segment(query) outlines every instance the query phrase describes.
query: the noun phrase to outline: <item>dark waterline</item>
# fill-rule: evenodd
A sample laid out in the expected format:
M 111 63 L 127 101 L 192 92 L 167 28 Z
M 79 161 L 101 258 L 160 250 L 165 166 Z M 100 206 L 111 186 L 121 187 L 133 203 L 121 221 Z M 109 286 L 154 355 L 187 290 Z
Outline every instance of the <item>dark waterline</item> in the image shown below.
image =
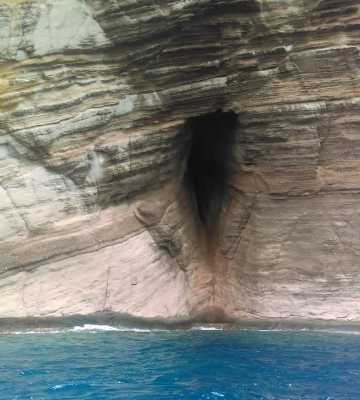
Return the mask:
M 237 399 L 308 400 L 360 399 L 360 336 L 302 332 L 220 331 L 114 332 L 69 331 L 55 334 L 0 335 L 0 399 L 36 400 L 61 399 L 92 399 L 96 400 L 125 399 Z

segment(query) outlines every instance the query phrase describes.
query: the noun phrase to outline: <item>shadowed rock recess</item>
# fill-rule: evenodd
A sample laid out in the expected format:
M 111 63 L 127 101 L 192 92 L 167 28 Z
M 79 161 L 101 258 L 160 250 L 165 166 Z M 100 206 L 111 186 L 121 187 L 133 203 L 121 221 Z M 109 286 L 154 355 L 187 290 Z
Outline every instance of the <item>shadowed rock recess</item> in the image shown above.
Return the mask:
M 213 237 L 219 227 L 219 221 L 222 209 L 225 202 L 228 185 L 228 180 L 230 172 L 230 164 L 232 160 L 232 152 L 234 141 L 236 123 L 237 119 L 236 114 L 230 112 L 224 113 L 217 111 L 217 112 L 198 117 L 191 118 L 186 125 L 191 135 L 186 162 L 186 168 L 184 176 L 184 184 L 188 191 L 195 212 L 194 222 L 199 221 L 205 231 L 205 234 L 208 238 Z
M 183 319 L 205 314 L 212 318 L 267 319 L 271 318 L 360 320 L 360 8 L 358 0 L 0 0 L 0 317 L 49 317 L 108 312 L 148 318 Z

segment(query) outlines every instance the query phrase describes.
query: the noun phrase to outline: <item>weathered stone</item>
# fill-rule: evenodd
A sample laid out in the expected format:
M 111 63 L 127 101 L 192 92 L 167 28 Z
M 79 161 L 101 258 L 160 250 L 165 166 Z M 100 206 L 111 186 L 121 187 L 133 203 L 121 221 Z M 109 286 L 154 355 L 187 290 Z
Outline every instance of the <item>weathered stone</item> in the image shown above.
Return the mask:
M 181 0 L 0 0 L 0 296 L 0 317 L 11 317 L 83 314 L 103 311 L 126 312 L 136 316 L 173 318 L 213 311 L 243 318 L 289 318 L 360 319 L 360 284 L 357 273 L 360 238 L 358 231 L 360 191 L 360 117 L 360 7 L 357 0 Z M 210 238 L 197 213 L 196 199 L 188 190 L 184 177 L 193 138 L 187 120 L 219 110 L 237 112 L 238 124 L 228 163 L 230 170 L 225 183 L 219 226 Z

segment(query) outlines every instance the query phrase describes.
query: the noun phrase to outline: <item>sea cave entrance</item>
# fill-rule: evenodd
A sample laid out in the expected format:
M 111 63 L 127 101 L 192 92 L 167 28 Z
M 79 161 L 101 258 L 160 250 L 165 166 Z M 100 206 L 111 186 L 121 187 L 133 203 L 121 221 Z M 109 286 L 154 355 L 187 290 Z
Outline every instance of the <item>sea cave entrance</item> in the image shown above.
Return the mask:
M 236 129 L 238 125 L 238 116 L 234 111 L 223 112 L 221 109 L 211 113 L 191 118 L 186 122 L 186 130 L 189 134 L 189 148 L 187 154 L 184 178 L 185 186 L 190 198 L 199 223 L 205 230 L 207 234 L 212 236 L 216 232 L 219 225 L 220 218 L 227 192 L 227 185 L 231 167 Z

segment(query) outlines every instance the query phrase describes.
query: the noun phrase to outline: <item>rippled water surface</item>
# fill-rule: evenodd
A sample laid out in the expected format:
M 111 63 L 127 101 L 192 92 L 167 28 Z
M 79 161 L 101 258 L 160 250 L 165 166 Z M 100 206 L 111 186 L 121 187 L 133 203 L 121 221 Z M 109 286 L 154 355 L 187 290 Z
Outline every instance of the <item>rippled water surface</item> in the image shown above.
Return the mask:
M 159 332 L 85 331 L 79 330 L 56 333 L 8 335 L 0 336 L 0 399 L 62 399 L 105 399 L 188 399 L 292 399 L 331 400 L 335 399 L 360 400 L 360 336 L 302 332 L 218 331 L 177 331 Z

